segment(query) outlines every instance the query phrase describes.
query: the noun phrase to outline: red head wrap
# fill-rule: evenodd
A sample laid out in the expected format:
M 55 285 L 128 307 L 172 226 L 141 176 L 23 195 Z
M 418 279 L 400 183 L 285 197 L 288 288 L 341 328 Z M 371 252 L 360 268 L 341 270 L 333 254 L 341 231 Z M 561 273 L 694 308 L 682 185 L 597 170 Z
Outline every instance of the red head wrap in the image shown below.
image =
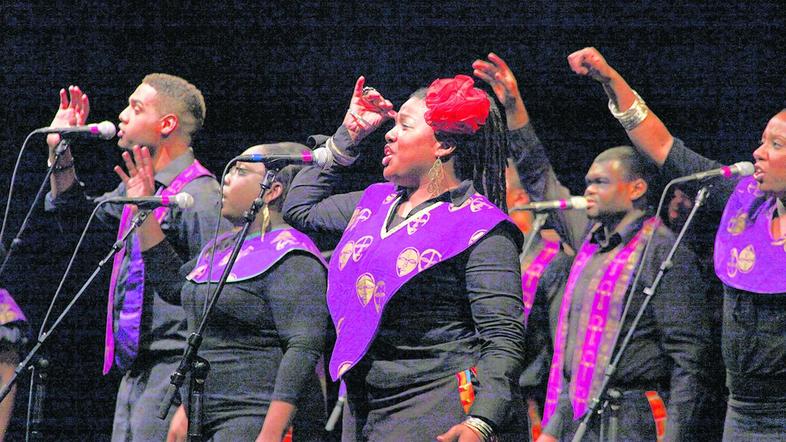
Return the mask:
M 428 109 L 425 114 L 425 119 L 435 132 L 443 132 L 465 134 L 474 134 L 486 121 L 489 114 L 490 102 L 485 92 L 474 87 L 474 81 L 471 77 L 464 75 L 458 75 L 453 78 L 447 79 L 436 79 L 427 90 L 425 102 Z

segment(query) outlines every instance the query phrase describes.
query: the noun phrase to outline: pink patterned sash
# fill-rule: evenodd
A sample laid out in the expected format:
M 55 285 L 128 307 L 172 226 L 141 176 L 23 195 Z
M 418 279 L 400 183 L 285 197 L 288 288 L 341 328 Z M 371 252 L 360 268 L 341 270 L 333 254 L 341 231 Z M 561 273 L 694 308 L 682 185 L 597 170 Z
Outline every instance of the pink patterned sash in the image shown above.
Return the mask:
M 593 277 L 586 291 L 578 296 L 586 296 L 587 292 L 593 293 L 592 302 L 583 303 L 577 330 L 577 336 L 571 368 L 571 378 L 569 388 L 574 420 L 580 419 L 586 412 L 588 399 L 597 393 L 613 351 L 613 339 L 621 325 L 619 321 L 624 305 L 625 295 L 645 245 L 660 224 L 659 218 L 654 217 L 645 221 L 640 231 L 619 251 L 607 257 L 602 268 Z M 563 385 L 563 376 L 570 310 L 577 283 L 587 264 L 599 246 L 590 242 L 588 238 L 581 247 L 571 269 L 560 310 L 548 385 L 543 422 L 547 423 L 555 411 Z
M 124 247 L 114 256 L 107 303 L 107 317 L 105 333 L 105 348 L 103 374 L 108 374 L 114 362 L 120 368 L 125 370 L 137 356 L 138 348 L 144 289 L 144 266 L 137 236 L 133 236 L 131 242 L 130 259 L 124 284 L 124 297 L 121 305 L 117 306 L 120 310 L 119 314 L 117 332 L 114 326 L 115 293 L 121 266 L 128 247 Z M 188 183 L 202 176 L 214 176 L 195 159 L 192 164 L 185 169 L 165 188 L 156 194 L 169 196 L 179 193 Z M 121 215 L 117 238 L 122 238 L 130 227 L 132 218 L 132 207 L 126 204 Z M 160 223 L 167 213 L 167 207 L 158 207 L 153 214 Z

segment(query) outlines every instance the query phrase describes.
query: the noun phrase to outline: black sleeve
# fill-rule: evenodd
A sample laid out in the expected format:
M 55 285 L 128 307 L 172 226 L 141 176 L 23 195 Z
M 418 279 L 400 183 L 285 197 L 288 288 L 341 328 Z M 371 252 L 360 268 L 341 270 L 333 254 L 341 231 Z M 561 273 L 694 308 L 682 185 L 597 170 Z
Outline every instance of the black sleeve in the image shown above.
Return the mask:
M 185 277 L 195 265 L 196 259 L 184 264 L 183 261 L 167 240 L 164 240 L 153 247 L 142 253 L 145 268 L 150 269 L 156 269 L 156 271 L 149 271 L 145 272 L 145 281 L 151 285 L 166 302 L 177 305 L 181 305 L 181 299 L 180 295 L 182 287 L 185 282 Z
M 345 194 L 332 195 L 334 187 L 339 179 L 338 169 L 342 167 L 332 162 L 323 169 L 316 167 L 310 167 L 303 170 L 298 174 L 290 185 L 282 212 L 286 221 L 295 228 L 310 234 L 317 233 L 325 233 L 340 236 L 346 227 L 363 192 L 353 192 Z
M 537 136 L 530 123 L 520 129 L 509 132 L 511 154 L 523 187 L 533 201 L 541 201 L 565 199 L 570 198 L 570 192 L 558 179 L 551 165 L 543 145 Z M 582 210 L 563 210 L 551 214 L 550 219 L 558 233 L 574 250 L 579 250 L 584 238 L 588 223 L 586 212 Z
M 269 271 L 264 279 L 262 288 L 268 300 L 284 354 L 277 373 L 272 399 L 295 403 L 308 379 L 314 375 L 316 362 L 324 350 L 325 338 L 329 321 L 326 299 L 326 269 L 316 258 L 308 254 L 295 252 L 287 255 Z
M 471 415 L 484 418 L 499 428 L 503 423 L 515 397 L 513 393 L 518 387 L 518 381 L 522 369 L 524 349 L 524 319 L 521 289 L 521 277 L 515 229 L 509 222 L 497 226 L 470 249 L 466 266 L 466 285 L 473 321 L 482 342 L 480 357 L 476 365 L 479 384 L 476 389 L 476 399 L 470 411 Z
M 660 170 L 663 177 L 668 181 L 682 176 L 722 167 L 723 165 L 717 161 L 706 158 L 685 146 L 682 140 L 674 137 L 674 142 L 667 158 Z M 713 187 L 710 191 L 707 203 L 709 210 L 720 212 L 724 209 L 726 202 L 737 184 L 737 179 L 726 180 L 719 177 L 712 180 Z M 684 184 L 690 195 L 696 194 L 699 188 L 696 181 Z
M 662 348 L 673 362 L 670 380 L 670 397 L 668 404 L 667 440 L 702 440 L 705 433 L 702 425 L 707 421 L 712 408 L 711 401 L 716 400 L 706 376 L 711 373 L 710 364 L 720 362 L 708 360 L 712 350 L 711 324 L 708 306 L 704 304 L 706 287 L 702 281 L 695 256 L 686 246 L 680 246 L 672 259 L 674 265 L 663 277 L 651 303 L 660 333 Z M 666 257 L 672 242 L 655 244 L 653 264 L 659 264 Z

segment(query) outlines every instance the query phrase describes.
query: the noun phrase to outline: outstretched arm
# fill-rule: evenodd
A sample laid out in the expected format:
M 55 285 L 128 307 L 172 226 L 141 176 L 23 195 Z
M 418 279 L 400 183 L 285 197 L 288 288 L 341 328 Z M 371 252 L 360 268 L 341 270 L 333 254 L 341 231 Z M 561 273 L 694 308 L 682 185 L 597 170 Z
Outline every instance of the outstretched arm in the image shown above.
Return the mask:
M 537 201 L 564 199 L 570 197 L 570 191 L 558 181 L 544 148 L 533 128 L 514 75 L 508 65 L 496 54 L 490 53 L 487 60 L 476 60 L 473 64 L 474 74 L 489 84 L 505 108 L 509 133 L 509 155 L 513 162 L 519 175 L 522 187 L 526 190 L 532 200 Z M 559 234 L 576 250 L 581 245 L 588 220 L 584 211 L 561 211 L 550 218 Z
M 609 65 L 597 49 L 589 47 L 575 52 L 569 55 L 568 60 L 570 67 L 576 74 L 590 77 L 599 82 L 603 87 L 610 100 L 610 107 L 621 113 L 628 112 L 632 114 L 637 110 L 633 107 L 638 99 L 634 91 L 621 75 Z M 660 166 L 664 164 L 670 152 L 674 139 L 663 122 L 651 110 L 647 109 L 646 116 L 637 124 L 625 128 L 633 144 L 643 153 L 648 156 Z M 636 119 L 632 119 L 631 123 L 636 123 Z
M 292 182 L 285 201 L 282 212 L 287 222 L 298 229 L 310 234 L 315 233 L 341 234 L 345 228 L 362 193 L 355 192 L 333 196 L 334 189 L 341 178 L 341 172 L 355 161 L 360 154 L 359 144 L 361 140 L 378 128 L 388 119 L 395 116 L 392 103 L 381 95 L 375 88 L 365 87 L 365 79 L 361 75 L 356 82 L 347 112 L 341 125 L 333 136 L 326 140 L 325 146 L 331 153 L 332 160 L 321 169 L 314 167 L 307 168 L 299 173 Z

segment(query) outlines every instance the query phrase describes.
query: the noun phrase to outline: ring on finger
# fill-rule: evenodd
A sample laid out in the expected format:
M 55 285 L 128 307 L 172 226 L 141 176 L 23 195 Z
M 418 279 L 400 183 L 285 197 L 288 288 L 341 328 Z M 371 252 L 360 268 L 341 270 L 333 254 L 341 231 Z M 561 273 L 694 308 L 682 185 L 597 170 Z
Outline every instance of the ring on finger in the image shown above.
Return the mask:
M 362 90 L 362 95 L 365 96 L 369 94 L 373 91 L 376 91 L 376 89 L 372 87 L 368 86 L 364 86 Z

